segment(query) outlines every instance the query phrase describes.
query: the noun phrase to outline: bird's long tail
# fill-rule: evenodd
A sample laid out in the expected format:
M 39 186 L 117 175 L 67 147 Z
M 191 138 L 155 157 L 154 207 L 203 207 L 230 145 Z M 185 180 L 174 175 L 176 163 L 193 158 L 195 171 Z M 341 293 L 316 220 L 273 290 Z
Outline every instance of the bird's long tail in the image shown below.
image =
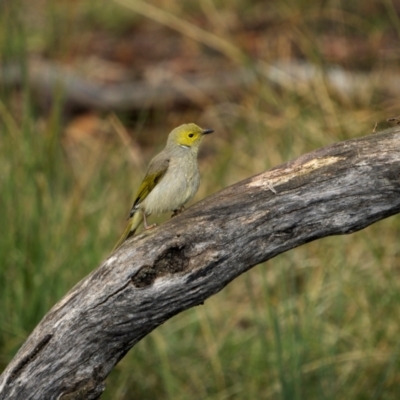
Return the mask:
M 120 238 L 117 243 L 114 247 L 113 252 L 120 247 L 123 242 L 130 237 L 134 235 L 137 229 L 141 223 L 143 219 L 143 213 L 139 210 L 137 210 L 129 220 L 128 224 L 123 234 Z

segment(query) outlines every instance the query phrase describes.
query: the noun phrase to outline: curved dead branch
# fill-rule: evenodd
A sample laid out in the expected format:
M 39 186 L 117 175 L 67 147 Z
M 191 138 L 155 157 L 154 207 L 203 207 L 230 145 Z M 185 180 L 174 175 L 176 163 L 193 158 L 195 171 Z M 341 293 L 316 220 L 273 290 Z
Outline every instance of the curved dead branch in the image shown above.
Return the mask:
M 202 303 L 248 269 L 290 249 L 326 236 L 352 233 L 400 211 L 400 127 L 385 132 L 335 144 L 302 156 L 292 161 L 233 185 L 195 205 L 179 216 L 152 230 L 132 238 L 87 277 L 75 286 L 42 320 L 0 377 L 0 399 L 97 399 L 104 389 L 104 381 L 112 369 L 131 347 L 158 326 L 181 311 Z M 269 182 L 275 187 L 277 195 L 269 190 Z

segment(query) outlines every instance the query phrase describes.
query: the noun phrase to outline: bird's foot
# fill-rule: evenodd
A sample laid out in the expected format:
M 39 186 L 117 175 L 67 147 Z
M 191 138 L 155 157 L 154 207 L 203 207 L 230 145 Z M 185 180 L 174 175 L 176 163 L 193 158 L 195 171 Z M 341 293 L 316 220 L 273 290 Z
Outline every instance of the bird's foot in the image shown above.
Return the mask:
M 185 207 L 183 206 L 182 205 L 179 209 L 173 210 L 173 213 L 171 217 L 172 218 L 178 215 L 184 211 Z
M 152 229 L 158 225 L 154 223 L 154 224 L 147 226 L 148 225 L 144 226 L 145 230 L 149 230 Z

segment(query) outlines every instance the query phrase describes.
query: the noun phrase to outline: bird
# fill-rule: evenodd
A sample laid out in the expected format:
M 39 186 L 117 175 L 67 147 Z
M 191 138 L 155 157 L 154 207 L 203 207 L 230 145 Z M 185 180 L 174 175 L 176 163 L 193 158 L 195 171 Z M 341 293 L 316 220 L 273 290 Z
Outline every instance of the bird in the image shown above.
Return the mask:
M 197 157 L 199 148 L 204 136 L 213 132 L 213 129 L 203 129 L 192 122 L 178 126 L 169 133 L 165 148 L 150 161 L 144 178 L 137 193 L 128 217 L 129 222 L 123 234 L 115 246 L 113 251 L 119 248 L 124 241 L 135 234 L 142 221 L 146 230 L 153 228 L 156 224 L 148 225 L 147 217 L 152 214 L 158 214 L 173 211 L 173 217 L 183 211 L 185 205 L 196 193 L 200 184 L 200 176 Z

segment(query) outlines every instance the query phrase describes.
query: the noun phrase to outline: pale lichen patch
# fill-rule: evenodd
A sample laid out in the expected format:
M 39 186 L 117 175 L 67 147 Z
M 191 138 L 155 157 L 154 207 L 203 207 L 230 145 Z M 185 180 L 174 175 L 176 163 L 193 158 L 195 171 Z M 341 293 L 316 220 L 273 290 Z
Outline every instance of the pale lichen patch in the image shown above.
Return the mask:
M 336 163 L 346 158 L 343 157 L 330 156 L 332 157 L 316 158 L 311 160 L 303 164 L 298 164 L 294 163 L 286 168 L 267 172 L 254 178 L 248 185 L 248 187 L 261 187 L 262 189 L 269 190 L 273 187 L 286 183 L 293 179 L 306 175 L 316 170 Z

